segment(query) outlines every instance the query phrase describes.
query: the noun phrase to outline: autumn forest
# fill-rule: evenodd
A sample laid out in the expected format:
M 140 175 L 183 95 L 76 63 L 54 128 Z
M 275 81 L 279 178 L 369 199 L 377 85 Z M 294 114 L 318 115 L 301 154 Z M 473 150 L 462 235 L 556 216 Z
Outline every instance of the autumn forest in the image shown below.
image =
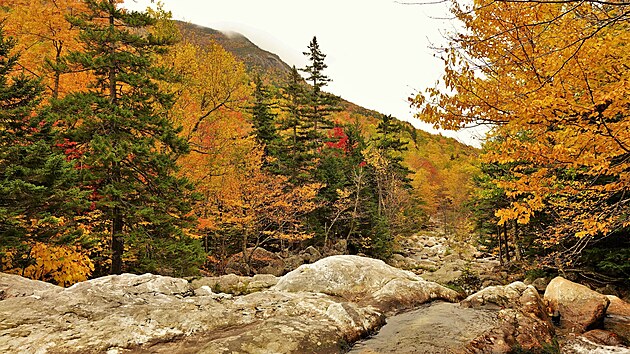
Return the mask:
M 327 62 L 316 37 L 303 45 L 307 66 L 270 65 L 259 58 L 263 51 L 245 39 L 229 39 L 219 32 L 174 20 L 162 6 L 142 12 L 126 10 L 119 0 L 2 0 L 0 8 L 0 270 L 65 286 L 108 274 L 148 272 L 181 277 L 234 272 L 233 262 L 244 276 L 255 272 L 253 265 L 275 254 L 291 255 L 313 248 L 324 254 L 331 250 L 389 260 L 398 250 L 400 241 L 421 230 L 434 229 L 454 240 L 471 243 L 512 271 L 536 274 L 570 273 L 599 284 L 627 285 L 630 278 L 629 202 L 630 174 L 630 57 L 629 4 L 615 1 L 506 1 L 476 0 L 466 5 L 453 1 L 450 10 L 461 26 L 437 52 L 443 61 L 443 76 L 436 86 L 408 99 L 420 119 L 448 131 L 482 124 L 490 130 L 480 149 L 415 129 L 410 123 L 356 105 L 328 92 Z

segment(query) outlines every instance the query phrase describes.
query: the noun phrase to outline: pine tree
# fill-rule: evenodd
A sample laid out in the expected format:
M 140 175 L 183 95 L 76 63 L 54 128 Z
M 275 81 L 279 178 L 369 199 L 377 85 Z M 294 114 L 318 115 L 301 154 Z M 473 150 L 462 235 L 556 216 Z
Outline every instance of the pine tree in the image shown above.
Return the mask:
M 328 117 L 331 113 L 339 110 L 337 107 L 339 98 L 322 90 L 332 80 L 323 73 L 327 66 L 324 61 L 327 56 L 321 52 L 316 37 L 313 38 L 308 47 L 308 51 L 302 53 L 307 56 L 310 63 L 305 68 L 300 70 L 308 75 L 306 79 L 311 85 L 310 89 L 306 93 L 306 102 L 302 113 L 305 120 L 303 124 L 305 128 L 310 134 L 309 138 L 316 143 L 321 144 L 325 136 L 323 132 L 332 128 L 332 123 Z
M 264 145 L 264 152 L 266 156 L 277 158 L 278 150 L 279 137 L 276 126 L 277 114 L 272 112 L 273 105 L 270 102 L 271 96 L 267 88 L 263 82 L 259 74 L 254 77 L 254 103 L 250 109 L 252 116 L 252 123 L 254 130 L 254 134 L 259 144 Z
M 375 146 L 381 153 L 383 157 L 387 160 L 388 168 L 394 175 L 408 187 L 410 187 L 409 182 L 411 181 L 408 176 L 411 172 L 406 166 L 402 165 L 404 159 L 402 153 L 408 149 L 408 142 L 400 139 L 404 131 L 404 127 L 402 123 L 390 115 L 382 115 L 381 120 L 377 127 L 377 137 L 375 141 Z
M 326 132 L 332 128 L 332 123 L 328 117 L 333 112 L 337 111 L 338 97 L 321 90 L 331 81 L 323 72 L 328 66 L 323 62 L 326 56 L 321 52 L 315 36 L 308 47 L 308 51 L 303 53 L 308 57 L 310 64 L 303 69 L 299 69 L 307 74 L 306 80 L 310 85 L 305 84 L 297 69 L 293 67 L 288 79 L 288 83 L 284 88 L 285 110 L 288 116 L 282 123 L 282 129 L 286 132 L 283 146 L 286 152 L 286 158 L 285 165 L 293 183 L 300 184 L 315 180 L 314 171 L 317 167 L 318 155 L 326 139 Z
M 93 208 L 100 213 L 103 226 L 102 233 L 110 238 L 111 258 L 111 273 L 116 274 L 122 271 L 125 246 L 129 248 L 139 271 L 165 271 L 175 254 L 193 263 L 199 260 L 200 248 L 182 232 L 188 221 L 186 215 L 190 209 L 189 199 L 192 188 L 188 181 L 176 176 L 176 157 L 189 151 L 187 143 L 178 136 L 179 130 L 168 118 L 166 112 L 172 106 L 173 96 L 161 91 L 155 80 L 164 77 L 165 71 L 152 63 L 155 53 L 163 53 L 171 42 L 168 38 L 156 38 L 147 29 L 157 21 L 148 14 L 120 9 L 116 0 L 87 0 L 88 11 L 69 20 L 80 29 L 85 51 L 72 52 L 66 61 L 80 70 L 90 71 L 95 78 L 88 90 L 70 95 L 56 105 L 56 109 L 69 128 L 69 136 L 84 152 L 82 162 L 87 166 L 83 173 L 83 183 L 93 189 Z M 193 269 L 182 265 L 176 272 Z M 161 248 L 155 247 L 158 238 Z
M 283 88 L 283 103 L 282 108 L 286 113 L 286 117 L 280 123 L 282 134 L 281 152 L 279 156 L 281 160 L 279 165 L 285 170 L 280 172 L 290 177 L 292 183 L 298 185 L 312 181 L 312 171 L 315 167 L 315 151 L 317 145 L 313 138 L 311 126 L 307 120 L 304 113 L 305 109 L 307 90 L 304 80 L 300 75 L 297 68 L 293 65 L 286 84 Z
M 31 254 L 31 248 L 37 243 L 69 245 L 78 240 L 79 232 L 67 232 L 77 211 L 85 206 L 85 193 L 76 188 L 77 178 L 77 171 L 64 153 L 55 147 L 57 136 L 52 122 L 46 120 L 43 113 L 35 114 L 43 88 L 38 81 L 16 71 L 18 56 L 12 53 L 16 41 L 4 36 L 3 30 L 0 26 L 0 259 L 5 259 L 2 265 L 5 271 L 13 269 L 24 269 L 35 261 Z

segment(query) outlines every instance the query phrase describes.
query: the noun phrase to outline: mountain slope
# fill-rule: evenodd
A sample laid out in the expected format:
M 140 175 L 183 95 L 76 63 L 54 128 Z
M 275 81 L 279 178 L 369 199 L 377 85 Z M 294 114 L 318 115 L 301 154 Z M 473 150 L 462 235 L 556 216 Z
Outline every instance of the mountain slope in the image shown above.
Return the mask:
M 214 41 L 243 61 L 249 70 L 256 69 L 279 76 L 283 76 L 291 70 L 290 66 L 281 60 L 279 56 L 258 47 L 242 34 L 234 32 L 230 33 L 226 33 L 213 29 L 185 22 L 176 21 L 177 24 L 184 37 L 200 45 L 208 44 L 210 41 Z
M 416 129 L 409 122 L 404 122 L 406 139 L 410 142 L 409 148 L 404 157 L 407 165 L 416 173 L 412 176 L 414 188 L 418 189 L 426 203 L 426 210 L 431 216 L 441 212 L 441 219 L 453 218 L 460 214 L 464 203 L 472 187 L 472 176 L 477 171 L 476 162 L 478 149 L 461 143 L 454 139 Z M 258 47 L 243 35 L 236 33 L 227 34 L 213 29 L 182 22 L 177 23 L 185 39 L 202 46 L 207 45 L 214 41 L 245 63 L 247 69 L 262 71 L 276 86 L 283 83 L 290 67 L 275 54 Z M 341 103 L 342 111 L 333 115 L 332 119 L 340 123 L 358 123 L 369 138 L 374 134 L 382 113 L 363 107 L 342 99 Z

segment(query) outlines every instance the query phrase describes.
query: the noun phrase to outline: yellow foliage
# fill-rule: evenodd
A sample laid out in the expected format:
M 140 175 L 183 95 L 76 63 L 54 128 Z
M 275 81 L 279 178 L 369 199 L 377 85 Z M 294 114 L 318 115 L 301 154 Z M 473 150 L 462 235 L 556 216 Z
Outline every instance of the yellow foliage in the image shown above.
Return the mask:
M 85 251 L 75 246 L 66 246 L 48 245 L 40 242 L 36 242 L 31 246 L 29 254 L 21 257 L 29 260 L 31 264 L 24 268 L 13 268 L 15 254 L 11 251 L 7 252 L 2 260 L 2 266 L 7 273 L 17 274 L 28 278 L 45 281 L 51 281 L 63 286 L 69 286 L 75 283 L 86 280 L 94 269 L 94 265 L 88 256 Z
M 48 88 L 47 94 L 61 97 L 68 93 L 84 88 L 90 80 L 89 74 L 85 72 L 75 72 L 64 66 L 63 57 L 71 51 L 81 49 L 82 45 L 78 36 L 79 31 L 67 21 L 66 16 L 74 15 L 87 10 L 85 2 L 78 0 L 58 0 L 54 1 L 44 0 L 5 0 L 2 4 L 7 6 L 8 12 L 2 14 L 2 7 L 0 7 L 0 15 L 6 16 L 5 25 L 5 30 L 8 35 L 18 39 L 16 50 L 21 54 L 19 65 L 27 72 L 35 75 L 43 80 L 43 84 Z
M 590 2 L 581 2 L 568 6 L 564 3 L 506 2 L 476 0 L 465 4 L 453 1 L 453 11 L 465 28 L 465 32 L 453 36 L 450 46 L 444 52 L 445 73 L 442 87 L 436 87 L 412 100 L 421 110 L 417 117 L 446 129 L 458 129 L 472 123 L 491 125 L 493 129 L 487 143 L 483 162 L 508 166 L 511 178 L 495 181 L 509 199 L 510 205 L 496 212 L 500 224 L 513 220 L 528 224 L 533 214 L 544 209 L 553 211 L 554 223 L 551 238 L 559 235 L 583 237 L 589 235 L 605 234 L 623 226 L 627 212 L 627 193 L 630 189 L 627 173 L 630 168 L 630 100 L 630 52 L 627 45 L 630 41 L 630 26 L 624 17 L 630 7 L 623 4 L 604 6 Z

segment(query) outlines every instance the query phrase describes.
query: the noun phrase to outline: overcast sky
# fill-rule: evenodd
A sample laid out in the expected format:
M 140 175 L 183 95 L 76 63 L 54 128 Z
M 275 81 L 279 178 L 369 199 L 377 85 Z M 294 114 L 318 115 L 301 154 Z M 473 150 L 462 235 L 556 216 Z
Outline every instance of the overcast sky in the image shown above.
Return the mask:
M 303 68 L 307 61 L 304 52 L 313 36 L 317 36 L 321 51 L 327 55 L 326 61 L 328 68 L 325 73 L 333 80 L 327 90 L 357 104 L 410 122 L 418 128 L 435 133 L 430 126 L 415 119 L 407 99 L 411 95 L 433 85 L 442 73 L 442 65 L 430 47 L 443 43 L 442 33 L 452 30 L 452 22 L 438 18 L 447 18 L 446 5 L 406 5 L 393 0 L 162 0 L 166 9 L 172 11 L 173 18 L 220 30 L 239 32 L 263 49 L 277 54 L 288 64 Z M 480 133 L 467 130 L 460 132 L 442 132 L 443 135 L 452 136 L 465 143 L 479 146 Z M 126 0 L 126 7 L 142 11 L 151 4 L 150 0 Z

